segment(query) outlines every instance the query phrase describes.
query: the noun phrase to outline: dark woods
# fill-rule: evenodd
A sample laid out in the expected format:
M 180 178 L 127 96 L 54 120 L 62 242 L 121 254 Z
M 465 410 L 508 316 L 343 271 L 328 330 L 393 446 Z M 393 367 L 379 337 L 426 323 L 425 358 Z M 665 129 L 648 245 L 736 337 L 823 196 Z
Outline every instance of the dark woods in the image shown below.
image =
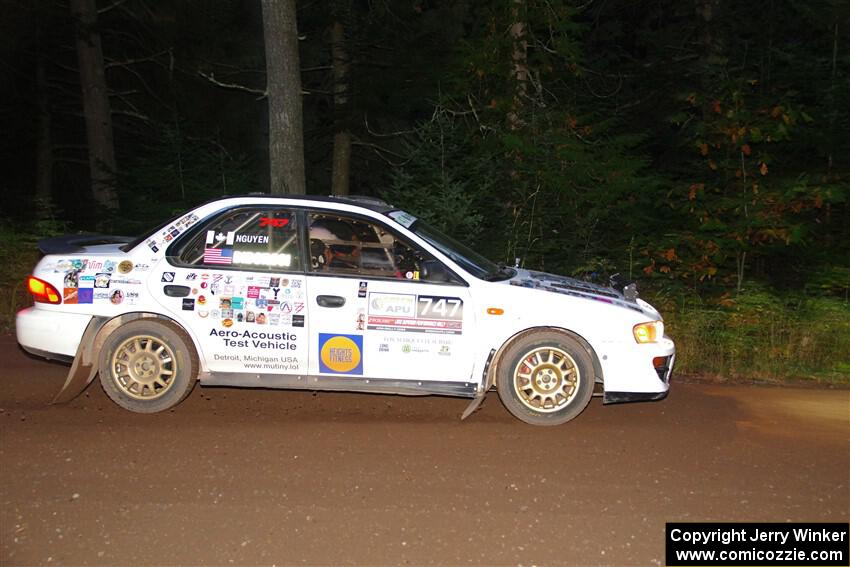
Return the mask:
M 714 357 L 740 367 L 758 340 L 731 348 L 725 329 L 800 353 L 799 336 L 763 325 L 767 319 L 818 320 L 809 301 L 831 300 L 843 317 L 850 280 L 850 188 L 850 4 L 839 0 L 742 2 L 729 0 L 542 2 L 511 0 L 467 2 L 412 0 L 297 2 L 290 0 L 72 0 L 3 3 L 0 61 L 3 76 L 2 209 L 4 235 L 87 229 L 132 233 L 211 197 L 255 191 L 377 195 L 423 216 L 498 260 L 594 279 L 620 271 L 680 315 L 682 334 L 694 308 L 707 317 L 693 333 L 717 335 L 723 353 L 693 352 L 692 359 Z

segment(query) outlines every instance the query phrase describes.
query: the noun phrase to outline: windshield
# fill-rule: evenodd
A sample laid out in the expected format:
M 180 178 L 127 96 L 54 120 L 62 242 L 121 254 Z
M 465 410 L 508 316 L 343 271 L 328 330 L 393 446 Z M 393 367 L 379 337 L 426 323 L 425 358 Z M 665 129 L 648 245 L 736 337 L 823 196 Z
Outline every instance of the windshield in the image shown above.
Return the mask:
M 515 270 L 497 264 L 449 236 L 442 233 L 421 220 L 403 211 L 393 211 L 386 214 L 425 240 L 454 261 L 466 271 L 477 278 L 489 281 L 499 281 L 511 278 L 516 274 Z

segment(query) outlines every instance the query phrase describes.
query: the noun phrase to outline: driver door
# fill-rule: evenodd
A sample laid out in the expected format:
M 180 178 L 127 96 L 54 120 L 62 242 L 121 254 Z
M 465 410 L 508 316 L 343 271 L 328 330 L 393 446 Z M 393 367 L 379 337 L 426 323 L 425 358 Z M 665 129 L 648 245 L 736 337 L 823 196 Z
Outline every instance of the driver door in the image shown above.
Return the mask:
M 306 214 L 310 243 L 310 262 L 307 275 L 307 301 L 310 314 L 310 374 L 320 376 L 350 377 L 354 380 L 367 379 L 455 382 L 470 382 L 473 363 L 471 337 L 475 323 L 470 294 L 465 283 L 443 266 L 438 269 L 436 259 L 383 224 L 372 219 L 333 212 L 314 211 Z

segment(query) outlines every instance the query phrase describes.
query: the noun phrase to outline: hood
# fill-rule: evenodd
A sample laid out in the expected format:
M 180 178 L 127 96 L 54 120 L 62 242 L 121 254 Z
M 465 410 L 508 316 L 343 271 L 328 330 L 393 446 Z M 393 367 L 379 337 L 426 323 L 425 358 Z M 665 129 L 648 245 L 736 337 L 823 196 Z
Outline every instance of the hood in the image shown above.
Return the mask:
M 569 277 L 522 269 L 517 269 L 517 273 L 508 283 L 518 286 L 542 290 L 615 305 L 641 312 L 645 312 L 637 299 L 636 289 L 627 297 L 623 292 L 611 287 L 607 287 Z

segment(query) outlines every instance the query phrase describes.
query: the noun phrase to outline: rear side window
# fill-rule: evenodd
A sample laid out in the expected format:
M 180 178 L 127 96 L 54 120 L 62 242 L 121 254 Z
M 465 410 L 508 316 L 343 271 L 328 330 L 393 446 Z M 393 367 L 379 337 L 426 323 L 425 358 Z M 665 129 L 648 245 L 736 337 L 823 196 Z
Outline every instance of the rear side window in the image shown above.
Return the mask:
M 302 263 L 296 214 L 290 209 L 247 207 L 227 211 L 203 227 L 177 254 L 177 262 L 183 265 L 213 268 L 234 268 L 259 271 L 301 271 Z

